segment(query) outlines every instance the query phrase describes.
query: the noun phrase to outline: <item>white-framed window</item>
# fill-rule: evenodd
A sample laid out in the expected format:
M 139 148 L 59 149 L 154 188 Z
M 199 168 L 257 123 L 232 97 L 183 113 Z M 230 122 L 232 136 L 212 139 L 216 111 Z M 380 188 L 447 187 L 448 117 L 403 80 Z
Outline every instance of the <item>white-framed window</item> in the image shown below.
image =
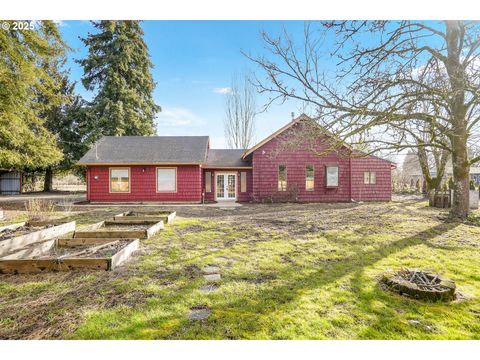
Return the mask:
M 208 172 L 205 172 L 205 191 L 207 192 L 211 192 L 212 190 L 212 176 L 210 171 L 206 171 Z
M 109 168 L 109 173 L 110 193 L 130 193 L 130 168 Z
M 364 173 L 364 184 L 376 184 L 376 174 L 375 172 L 367 171 L 365 172 Z
M 278 170 L 278 191 L 286 191 L 287 189 L 287 169 L 285 165 L 279 165 Z
M 157 192 L 177 192 L 177 173 L 176 175 L 177 169 L 175 168 L 157 168 Z
M 338 166 L 326 166 L 326 187 L 338 187 L 339 181 L 339 171 Z
M 246 192 L 247 190 L 247 173 L 244 171 L 242 171 L 240 175 L 240 184 L 241 192 Z
M 305 190 L 308 191 L 314 191 L 314 166 L 312 165 L 306 165 L 305 176 Z

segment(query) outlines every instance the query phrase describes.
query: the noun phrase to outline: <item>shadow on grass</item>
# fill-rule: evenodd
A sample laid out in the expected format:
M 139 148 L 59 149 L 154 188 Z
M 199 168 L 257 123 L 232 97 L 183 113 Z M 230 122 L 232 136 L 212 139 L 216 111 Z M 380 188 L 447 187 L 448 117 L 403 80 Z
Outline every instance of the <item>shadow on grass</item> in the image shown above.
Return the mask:
M 394 315 L 392 308 L 384 313 L 371 308 L 372 294 L 360 295 L 364 269 L 386 258 L 407 248 L 425 243 L 433 238 L 457 227 L 460 223 L 443 223 L 410 236 L 406 237 L 367 251 L 360 251 L 354 255 L 340 259 L 336 262 L 330 262 L 320 266 L 306 276 L 301 276 L 296 269 L 290 269 L 279 272 L 277 278 L 287 279 L 282 285 L 261 288 L 252 293 L 238 294 L 234 301 L 212 301 L 213 313 L 208 320 L 197 322 L 189 321 L 185 318 L 172 317 L 172 311 L 168 311 L 167 307 L 174 307 L 177 299 L 184 299 L 192 294 L 192 287 L 187 287 L 166 297 L 159 297 L 158 301 L 163 304 L 163 311 L 158 314 L 154 307 L 148 306 L 142 310 L 138 308 L 126 312 L 121 318 L 122 325 L 115 329 L 107 330 L 106 337 L 121 338 L 129 337 L 134 338 L 150 337 L 147 331 L 153 331 L 151 338 L 187 339 L 193 338 L 226 339 L 253 338 L 265 338 L 276 337 L 274 329 L 264 326 L 269 316 L 275 317 L 275 313 L 288 311 L 292 303 L 307 291 L 321 288 L 332 284 L 346 275 L 353 274 L 352 286 L 357 292 L 354 296 L 362 296 L 354 303 L 374 317 L 372 329 L 380 328 L 384 323 L 392 324 L 384 317 Z M 127 315 L 140 312 L 151 313 L 151 315 L 130 320 Z M 367 338 L 380 334 L 367 328 L 361 336 Z M 399 337 L 408 337 L 401 326 L 393 327 Z M 80 337 L 87 335 L 89 331 L 78 333 Z M 384 300 L 389 295 L 382 294 Z M 228 286 L 228 279 L 223 283 Z M 151 327 L 157 327 L 157 332 Z

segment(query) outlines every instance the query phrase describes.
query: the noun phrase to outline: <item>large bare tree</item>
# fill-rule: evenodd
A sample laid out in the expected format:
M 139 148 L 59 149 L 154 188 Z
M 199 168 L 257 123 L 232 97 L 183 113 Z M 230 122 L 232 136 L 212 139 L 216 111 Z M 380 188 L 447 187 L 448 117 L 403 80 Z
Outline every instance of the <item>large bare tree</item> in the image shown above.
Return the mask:
M 240 149 L 246 149 L 253 145 L 256 112 L 255 92 L 255 88 L 249 80 L 248 75 L 238 75 L 236 74 L 232 76 L 231 85 L 225 99 L 225 114 L 224 125 L 225 135 L 229 148 Z
M 454 195 L 450 215 L 456 218 L 465 218 L 468 213 L 468 194 L 469 166 L 480 160 L 480 156 L 468 157 L 467 147 L 477 148 L 479 126 L 480 26 L 479 22 L 455 21 L 433 22 L 401 21 L 331 21 L 319 23 L 306 23 L 303 43 L 295 43 L 286 31 L 276 37 L 261 33 L 268 52 L 268 56 L 244 54 L 261 68 L 263 76 L 257 76 L 256 85 L 259 91 L 270 95 L 268 105 L 278 100 L 296 99 L 308 104 L 322 126 L 336 134 L 343 140 L 375 150 L 392 149 L 399 151 L 403 149 L 425 147 L 416 142 L 411 133 L 412 122 L 421 123 L 422 128 L 431 130 L 428 147 L 442 149 L 450 153 L 453 167 Z M 332 59 L 335 63 L 335 69 L 327 68 Z

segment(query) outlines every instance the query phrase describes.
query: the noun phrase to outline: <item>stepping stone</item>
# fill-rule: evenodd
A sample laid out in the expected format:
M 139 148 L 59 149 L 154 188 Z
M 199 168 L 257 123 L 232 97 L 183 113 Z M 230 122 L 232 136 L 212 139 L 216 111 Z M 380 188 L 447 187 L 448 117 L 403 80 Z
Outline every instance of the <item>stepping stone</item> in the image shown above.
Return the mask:
M 209 249 L 213 252 L 215 252 L 221 250 L 217 247 L 213 247 Z
M 203 320 L 207 319 L 211 312 L 211 309 L 206 306 L 195 306 L 190 309 L 189 318 L 191 320 Z
M 200 290 L 201 291 L 205 293 L 210 293 L 215 291 L 218 287 L 218 285 L 214 284 L 208 284 L 201 287 Z
M 221 275 L 219 274 L 207 274 L 205 275 L 204 276 L 205 280 L 210 281 L 214 281 L 219 280 L 221 279 Z
M 208 265 L 203 268 L 202 271 L 207 274 L 212 274 L 217 273 L 221 270 L 220 269 L 218 266 Z

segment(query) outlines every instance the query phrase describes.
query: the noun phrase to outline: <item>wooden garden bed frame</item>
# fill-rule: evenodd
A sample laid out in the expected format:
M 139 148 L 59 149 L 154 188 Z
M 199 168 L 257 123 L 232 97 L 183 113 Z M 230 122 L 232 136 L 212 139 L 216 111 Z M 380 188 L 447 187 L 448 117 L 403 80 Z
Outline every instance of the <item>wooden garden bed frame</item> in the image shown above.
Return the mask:
M 148 239 L 164 228 L 164 222 L 155 220 L 141 220 L 139 223 L 138 219 L 131 219 L 127 220 L 123 218 L 123 219 L 102 221 L 74 233 L 74 238 L 129 238 Z M 105 227 L 109 225 L 152 225 L 147 228 L 148 229 L 140 230 L 131 229 L 133 230 L 124 229 L 120 230 L 110 230 Z
M 58 237 L 75 231 L 76 222 L 74 221 L 69 222 L 57 225 L 47 228 L 34 231 L 33 232 L 17 236 L 4 240 L 0 240 L 0 258 L 12 252 L 23 248 L 29 245 L 42 242 L 46 240 L 53 239 Z M 24 222 L 5 226 L 0 229 L 2 231 L 6 229 L 15 229 L 28 224 Z
M 110 258 L 104 257 L 94 258 L 96 257 L 84 258 L 71 256 L 42 259 L 24 258 L 26 249 L 17 252 L 0 259 L 0 273 L 5 274 L 38 273 L 53 271 L 68 271 L 81 269 L 94 270 L 104 270 L 109 271 L 114 269 L 126 261 L 139 247 L 139 239 L 128 239 L 122 238 L 120 239 L 88 238 L 88 245 L 97 245 L 96 247 L 100 248 L 118 240 L 128 241 L 127 245 L 123 247 Z M 42 255 L 56 246 L 67 246 L 72 247 L 86 245 L 78 239 L 72 238 L 70 239 L 56 239 L 45 241 L 32 249 L 28 249 L 30 257 Z
M 172 224 L 176 216 L 176 212 L 164 212 L 158 211 L 159 212 L 150 211 L 139 211 L 131 210 L 133 211 L 128 211 L 114 216 L 114 220 L 119 220 L 127 218 L 129 219 L 144 220 L 153 220 L 162 221 L 167 224 Z

